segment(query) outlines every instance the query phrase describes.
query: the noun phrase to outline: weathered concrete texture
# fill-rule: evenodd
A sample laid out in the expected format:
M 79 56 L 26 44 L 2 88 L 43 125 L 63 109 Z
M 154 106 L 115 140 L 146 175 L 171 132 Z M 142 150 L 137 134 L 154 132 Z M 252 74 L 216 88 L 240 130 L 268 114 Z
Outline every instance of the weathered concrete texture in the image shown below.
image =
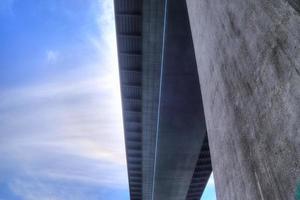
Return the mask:
M 258 200 L 286 200 L 295 198 L 296 181 L 300 181 L 300 15 L 285 0 L 187 0 L 201 87 L 208 133 L 218 200 Z

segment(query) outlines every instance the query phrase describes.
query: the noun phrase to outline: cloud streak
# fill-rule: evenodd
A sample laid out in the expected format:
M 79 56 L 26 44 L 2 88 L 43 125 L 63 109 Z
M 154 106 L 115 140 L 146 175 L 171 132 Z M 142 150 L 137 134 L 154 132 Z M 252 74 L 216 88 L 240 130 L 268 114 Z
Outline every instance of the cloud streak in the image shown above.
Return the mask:
M 6 177 L 0 180 L 0 185 L 5 183 L 11 192 L 25 200 L 54 200 L 108 199 L 106 191 L 121 189 L 127 198 L 128 185 L 127 180 L 125 152 L 121 111 L 121 106 L 116 48 L 113 9 L 112 0 L 98 1 L 92 1 L 93 8 L 91 12 L 98 26 L 95 34 L 87 31 L 82 39 L 95 49 L 95 59 L 82 64 L 72 63 L 76 67 L 72 70 L 65 71 L 61 70 L 48 77 L 28 84 L 16 85 L 9 87 L 0 87 L 0 162 L 5 164 L 0 165 L 0 175 L 5 173 Z M 65 64 L 57 60 L 64 60 L 64 55 L 71 53 L 46 48 L 46 63 L 54 65 Z M 0 191 L 0 200 L 4 191 Z
M 47 62 L 51 64 L 51 63 L 55 63 L 57 60 L 59 56 L 59 53 L 56 51 L 52 50 L 48 50 L 46 53 Z

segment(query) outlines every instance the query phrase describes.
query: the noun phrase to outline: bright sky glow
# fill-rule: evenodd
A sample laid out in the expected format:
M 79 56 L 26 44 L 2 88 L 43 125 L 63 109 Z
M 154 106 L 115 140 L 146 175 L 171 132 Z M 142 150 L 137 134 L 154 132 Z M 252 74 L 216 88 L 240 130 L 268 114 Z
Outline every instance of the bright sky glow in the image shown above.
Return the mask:
M 106 200 L 129 199 L 122 123 L 115 35 L 113 4 L 113 0 L 45 0 L 41 1 L 31 0 L 0 0 L 0 147 L 0 200 L 86 200 L 101 199 Z
M 204 191 L 202 195 L 201 200 L 216 200 L 215 186 L 213 177 L 213 173 L 212 173 L 209 179 Z
M 0 132 L 0 200 L 125 200 L 129 199 L 128 188 L 120 95 L 113 9 L 113 0 L 0 0 Z M 212 190 L 208 189 L 208 195 L 214 194 L 214 187 L 212 181 Z M 204 200 L 215 200 L 214 196 L 207 196 Z

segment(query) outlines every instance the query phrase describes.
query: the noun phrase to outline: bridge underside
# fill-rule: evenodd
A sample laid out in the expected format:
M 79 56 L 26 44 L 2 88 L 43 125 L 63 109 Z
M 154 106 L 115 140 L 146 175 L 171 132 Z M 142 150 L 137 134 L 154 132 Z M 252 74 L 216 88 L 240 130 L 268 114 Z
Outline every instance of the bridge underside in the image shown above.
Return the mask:
M 160 0 L 115 0 L 116 23 L 119 59 L 120 75 L 125 133 L 130 193 L 131 199 L 179 200 L 188 199 L 199 199 L 203 191 L 212 169 L 211 164 L 201 94 L 193 44 L 185 0 L 181 0 L 165 2 Z

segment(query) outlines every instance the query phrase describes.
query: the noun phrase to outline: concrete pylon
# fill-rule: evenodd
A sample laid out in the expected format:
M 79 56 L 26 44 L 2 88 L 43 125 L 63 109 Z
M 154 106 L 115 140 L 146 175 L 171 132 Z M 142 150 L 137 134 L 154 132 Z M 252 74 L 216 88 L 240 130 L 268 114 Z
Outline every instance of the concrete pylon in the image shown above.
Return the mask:
M 273 0 L 187 0 L 188 9 L 202 94 L 214 175 L 218 200 L 292 200 L 296 198 L 296 190 L 300 183 L 300 15 L 297 0 Z

